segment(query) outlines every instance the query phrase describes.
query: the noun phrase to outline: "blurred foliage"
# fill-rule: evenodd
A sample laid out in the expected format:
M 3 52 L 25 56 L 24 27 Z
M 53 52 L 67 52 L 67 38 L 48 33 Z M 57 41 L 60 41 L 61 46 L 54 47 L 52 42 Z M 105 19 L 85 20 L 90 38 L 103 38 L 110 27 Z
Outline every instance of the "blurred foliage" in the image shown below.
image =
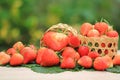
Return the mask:
M 78 28 L 83 22 L 89 22 L 94 24 L 96 21 L 100 21 L 101 18 L 106 18 L 104 19 L 108 20 L 111 25 L 114 25 L 114 29 L 116 29 L 120 34 L 120 24 L 119 20 L 120 16 L 120 0 L 0 0 L 0 48 L 2 51 L 2 47 L 11 47 L 11 45 L 17 41 L 21 41 L 26 44 L 31 43 L 35 44 L 35 45 L 39 46 L 39 41 L 44 31 L 52 25 L 55 24 L 62 22 L 60 23 L 66 23 L 70 25 L 76 26 L 77 24 Z

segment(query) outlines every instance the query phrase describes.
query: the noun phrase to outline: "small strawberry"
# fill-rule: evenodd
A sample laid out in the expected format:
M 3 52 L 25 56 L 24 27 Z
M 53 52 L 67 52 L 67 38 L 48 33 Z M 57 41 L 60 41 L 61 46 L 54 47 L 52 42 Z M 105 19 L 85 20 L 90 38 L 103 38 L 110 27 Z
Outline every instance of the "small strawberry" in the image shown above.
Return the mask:
M 41 64 L 41 58 L 45 51 L 46 50 L 48 49 L 44 47 L 43 47 L 39 49 L 37 53 L 36 62 L 37 64 Z
M 70 69 L 75 68 L 75 64 L 76 66 L 74 59 L 69 57 L 67 58 L 63 58 L 62 63 L 61 61 L 60 67 L 66 69 Z
M 111 67 L 113 67 L 113 62 L 111 57 L 107 55 L 103 56 L 103 57 L 106 61 L 108 64 L 108 68 Z
M 108 62 L 102 57 L 97 57 L 94 61 L 93 66 L 96 70 L 103 71 L 108 68 Z
M 69 36 L 69 41 L 68 42 L 70 46 L 75 47 L 79 47 L 79 46 L 81 43 L 80 39 L 76 36 L 72 35 L 73 36 Z
M 10 55 L 9 55 L 2 51 L 1 53 L 0 51 L 0 65 L 7 65 L 5 64 L 9 63 L 10 59 Z
M 19 41 L 17 42 L 13 45 L 13 48 L 19 51 L 23 49 L 24 47 L 23 43 Z
M 17 53 L 15 54 L 14 54 L 11 56 L 10 63 L 11 66 L 15 66 L 22 65 L 22 64 L 24 60 L 24 58 L 21 54 Z
M 78 50 L 79 55 L 82 56 L 88 55 L 89 51 L 89 47 L 85 46 L 80 46 Z
M 109 27 L 107 23 L 103 22 L 97 22 L 96 24 L 95 22 L 94 28 L 99 31 L 100 35 L 102 35 L 106 33 L 108 29 L 108 27 Z
M 78 60 L 80 57 L 78 53 L 74 50 L 75 49 L 71 47 L 67 47 L 63 50 L 62 55 L 63 56 L 61 57 L 66 58 L 70 57 L 76 60 Z
M 41 59 L 37 61 L 41 61 L 39 62 L 38 63 L 42 66 L 51 66 L 58 65 L 60 60 L 59 59 L 59 58 L 55 52 L 51 49 L 45 48 L 46 49 L 41 48 L 43 49 L 39 52 L 43 53 L 39 55 Z
M 29 47 L 25 47 L 21 50 L 21 54 L 22 54 L 24 58 L 24 62 L 22 63 L 26 64 L 30 62 L 35 60 L 36 59 L 36 55 L 37 55 L 35 51 L 33 51 L 35 50 Z
M 58 51 L 62 49 L 68 45 L 68 36 L 62 33 L 54 32 L 48 32 L 44 34 L 43 39 L 43 43 L 48 47 L 54 50 L 57 50 Z
M 17 51 L 13 48 L 9 48 L 6 52 L 7 54 L 12 55 L 17 53 Z
M 117 31 L 113 30 L 114 31 L 109 31 L 105 34 L 109 37 L 118 37 L 119 35 Z
M 91 68 L 92 66 L 92 58 L 91 58 L 88 56 L 84 56 L 82 57 L 78 60 L 78 64 L 86 68 Z
M 92 58 L 93 59 L 94 59 L 100 56 L 98 52 L 92 51 L 88 53 L 88 56 Z
M 80 33 L 84 36 L 86 36 L 88 33 L 93 27 L 93 25 L 89 23 L 85 22 L 87 23 L 83 23 L 80 28 Z
M 92 29 L 88 32 L 87 36 L 90 37 L 99 37 L 100 35 L 101 34 L 97 31 L 99 30 L 93 29 Z
M 120 65 L 120 54 L 116 54 L 113 59 L 113 65 Z

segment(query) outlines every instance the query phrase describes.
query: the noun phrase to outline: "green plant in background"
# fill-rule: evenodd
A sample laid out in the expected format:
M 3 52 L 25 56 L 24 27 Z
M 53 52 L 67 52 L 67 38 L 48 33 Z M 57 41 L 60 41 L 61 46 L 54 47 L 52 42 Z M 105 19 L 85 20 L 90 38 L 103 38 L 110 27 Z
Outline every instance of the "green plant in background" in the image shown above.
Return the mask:
M 88 22 L 93 23 L 97 20 L 99 21 L 102 17 L 109 21 L 112 25 L 113 24 L 115 29 L 120 33 L 120 29 L 119 25 L 120 25 L 119 21 L 120 13 L 119 9 L 120 1 L 118 0 L 89 0 L 91 1 L 85 0 L 43 0 L 0 0 L 0 50 L 2 50 L 2 47 L 9 47 L 15 42 L 19 40 L 26 44 L 31 43 L 35 44 L 35 45 L 39 46 L 39 41 L 44 31 L 49 27 L 54 24 L 56 24 L 60 22 L 70 24 L 68 25 L 78 26 L 75 28 L 79 28 L 80 24 L 81 24 L 84 22 Z

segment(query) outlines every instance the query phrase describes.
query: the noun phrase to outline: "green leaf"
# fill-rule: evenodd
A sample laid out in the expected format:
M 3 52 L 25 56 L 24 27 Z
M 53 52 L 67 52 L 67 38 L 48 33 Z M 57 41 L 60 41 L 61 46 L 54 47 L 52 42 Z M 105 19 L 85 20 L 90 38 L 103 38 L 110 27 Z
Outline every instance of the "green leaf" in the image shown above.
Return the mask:
M 120 66 L 114 66 L 114 67 L 106 69 L 106 71 L 114 73 L 120 73 Z
M 65 69 L 61 69 L 59 66 L 49 67 L 44 67 L 38 66 L 40 67 L 32 67 L 31 70 L 35 71 L 33 72 L 42 73 L 58 73 L 66 71 Z

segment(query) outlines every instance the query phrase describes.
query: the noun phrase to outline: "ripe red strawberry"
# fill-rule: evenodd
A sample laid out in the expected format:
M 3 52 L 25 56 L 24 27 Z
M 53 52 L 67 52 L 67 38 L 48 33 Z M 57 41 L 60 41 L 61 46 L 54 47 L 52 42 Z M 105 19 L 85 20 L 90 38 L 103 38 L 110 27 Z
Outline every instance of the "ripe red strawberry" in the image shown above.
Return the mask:
M 94 59 L 100 56 L 98 52 L 92 51 L 88 53 L 88 56 L 92 58 L 93 59 Z
M 93 65 L 96 70 L 103 71 L 108 68 L 108 64 L 106 60 L 102 57 L 97 57 L 94 61 Z
M 110 31 L 105 34 L 109 37 L 118 37 L 119 35 L 117 31 L 113 30 L 114 31 Z
M 9 48 L 6 52 L 7 54 L 12 55 L 17 53 L 17 51 L 13 48 Z
M 79 40 L 78 36 L 71 35 L 70 37 L 69 35 L 69 41 L 68 42 L 70 46 L 75 47 L 79 47 L 79 46 L 81 43 L 80 38 Z
M 41 56 L 41 59 L 39 60 L 40 62 L 38 63 L 42 66 L 51 66 L 58 65 L 60 60 L 59 59 L 59 58 L 55 52 L 51 49 L 45 48 L 44 50 L 43 48 L 41 52 L 43 53 L 39 56 Z
M 113 59 L 113 64 L 116 65 L 120 65 L 120 54 L 116 54 L 114 58 Z
M 93 29 L 92 29 L 88 32 L 87 36 L 90 37 L 99 37 L 100 35 L 101 34 L 97 31 L 99 30 Z
M 17 42 L 13 45 L 13 48 L 19 51 L 23 49 L 24 47 L 23 43 L 19 41 Z
M 106 61 L 108 64 L 107 63 L 109 69 L 110 66 L 111 67 L 113 67 L 113 62 L 111 57 L 107 55 L 103 56 L 103 57 Z
M 68 45 L 68 36 L 62 33 L 54 32 L 47 32 L 46 34 L 45 32 L 43 39 L 43 43 L 48 47 L 54 50 L 58 50 L 58 51 L 62 49 Z
M 0 65 L 7 65 L 5 64 L 9 63 L 10 59 L 10 55 L 9 55 L 4 52 L 0 52 Z
M 15 54 L 14 54 L 11 56 L 10 63 L 11 66 L 15 66 L 22 65 L 24 60 L 24 58 L 21 54 L 17 53 Z
M 81 57 L 80 56 L 74 49 L 75 48 L 70 47 L 66 47 L 62 53 L 62 57 L 65 58 L 71 57 L 72 58 L 76 60 L 77 60 Z
M 44 47 L 43 47 L 39 49 L 37 53 L 36 62 L 37 64 L 41 64 L 41 58 L 45 51 L 46 50 L 48 49 Z
M 108 29 L 108 24 L 104 22 L 97 22 L 96 24 L 95 22 L 94 28 L 99 31 L 100 35 L 102 35 L 106 33 Z
M 92 58 L 91 58 L 88 56 L 84 56 L 82 57 L 78 60 L 78 64 L 84 67 L 85 68 L 91 68 L 92 66 Z
M 74 59 L 69 57 L 67 58 L 63 58 L 62 63 L 61 61 L 60 67 L 66 69 L 70 69 L 75 68 L 75 64 L 76 66 Z
M 80 33 L 84 36 L 86 36 L 88 33 L 93 27 L 93 25 L 89 23 L 85 22 L 87 23 L 83 23 L 80 28 Z
M 22 63 L 26 64 L 36 59 L 36 55 L 37 55 L 35 51 L 33 51 L 35 50 L 29 47 L 24 47 L 21 51 L 21 53 L 24 57 L 24 62 Z
M 78 50 L 79 55 L 82 56 L 88 55 L 89 51 L 89 47 L 85 46 L 80 46 Z

